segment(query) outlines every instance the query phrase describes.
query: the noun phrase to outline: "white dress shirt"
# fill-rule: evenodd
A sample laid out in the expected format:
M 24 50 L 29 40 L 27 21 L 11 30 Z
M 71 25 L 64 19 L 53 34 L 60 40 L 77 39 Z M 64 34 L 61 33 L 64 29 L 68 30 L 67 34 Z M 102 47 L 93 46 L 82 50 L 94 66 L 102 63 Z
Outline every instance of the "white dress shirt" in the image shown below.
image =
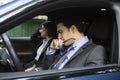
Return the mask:
M 36 58 L 35 56 L 35 60 L 37 60 L 38 61 L 42 53 L 44 48 L 47 44 L 50 39 L 49 40 L 43 39 L 43 41 L 41 42 L 43 42 L 41 46 L 38 48 Z

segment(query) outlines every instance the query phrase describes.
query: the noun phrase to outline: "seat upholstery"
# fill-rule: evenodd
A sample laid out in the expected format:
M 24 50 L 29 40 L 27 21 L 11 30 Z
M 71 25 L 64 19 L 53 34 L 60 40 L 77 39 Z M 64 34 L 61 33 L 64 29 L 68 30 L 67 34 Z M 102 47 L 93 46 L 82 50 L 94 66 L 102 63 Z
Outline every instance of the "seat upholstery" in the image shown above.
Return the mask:
M 110 15 L 104 12 L 100 13 L 95 17 L 95 18 L 89 27 L 89 28 L 87 32 L 88 37 L 91 38 L 92 38 L 92 39 L 95 44 L 99 44 L 104 46 L 106 50 L 107 54 L 107 56 L 106 54 L 107 59 L 106 63 L 110 63 L 111 58 L 110 60 L 111 54 L 111 49 L 112 35 L 112 31 L 113 23 L 111 18 Z

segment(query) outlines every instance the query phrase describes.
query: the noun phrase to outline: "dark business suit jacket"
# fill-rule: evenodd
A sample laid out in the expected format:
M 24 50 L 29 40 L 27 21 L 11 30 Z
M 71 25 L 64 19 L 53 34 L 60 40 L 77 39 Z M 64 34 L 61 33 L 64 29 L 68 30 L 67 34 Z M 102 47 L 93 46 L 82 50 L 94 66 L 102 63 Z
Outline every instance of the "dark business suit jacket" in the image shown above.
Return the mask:
M 100 45 L 93 44 L 93 43 L 91 40 L 89 41 L 80 48 L 76 53 L 76 55 L 75 53 L 72 57 L 63 68 L 77 68 L 91 66 L 97 66 L 105 64 L 106 60 L 105 62 L 105 55 L 106 53 L 104 47 Z M 52 66 L 56 63 L 58 62 L 58 61 L 57 57 L 55 61 L 51 67 L 52 70 Z
M 40 57 L 38 61 L 34 59 L 25 65 L 24 69 L 25 67 L 25 69 L 31 67 L 35 64 L 36 64 L 36 67 L 42 67 L 44 69 L 48 69 L 50 65 L 51 65 L 55 58 L 53 58 L 55 57 L 50 55 L 46 55 L 46 53 L 45 53 L 48 47 L 53 39 L 52 37 L 51 41 L 50 39 L 47 44 L 42 51 L 42 55 Z M 42 44 L 42 41 L 41 41 L 37 48 L 35 52 L 35 55 L 33 56 L 36 56 L 36 53 L 38 49 Z

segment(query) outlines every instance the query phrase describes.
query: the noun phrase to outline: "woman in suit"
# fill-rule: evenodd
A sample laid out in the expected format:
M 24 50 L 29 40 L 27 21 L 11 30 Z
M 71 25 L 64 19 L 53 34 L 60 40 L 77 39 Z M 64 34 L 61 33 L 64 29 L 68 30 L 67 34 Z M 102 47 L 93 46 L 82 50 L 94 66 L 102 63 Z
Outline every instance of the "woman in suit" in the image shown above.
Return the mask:
M 38 46 L 36 51 L 36 55 L 33 60 L 26 64 L 25 67 L 25 71 L 30 71 L 34 69 L 34 68 L 38 66 L 42 68 L 43 69 L 48 69 L 49 67 L 52 63 L 54 58 L 50 57 L 49 54 L 45 54 L 46 52 L 46 50 L 50 44 L 53 39 L 56 38 L 57 34 L 57 28 L 55 23 L 50 21 L 49 21 L 47 22 L 46 22 L 42 24 L 42 28 L 39 30 L 41 38 L 42 37 L 43 38 Z M 49 59 L 51 60 L 48 60 Z

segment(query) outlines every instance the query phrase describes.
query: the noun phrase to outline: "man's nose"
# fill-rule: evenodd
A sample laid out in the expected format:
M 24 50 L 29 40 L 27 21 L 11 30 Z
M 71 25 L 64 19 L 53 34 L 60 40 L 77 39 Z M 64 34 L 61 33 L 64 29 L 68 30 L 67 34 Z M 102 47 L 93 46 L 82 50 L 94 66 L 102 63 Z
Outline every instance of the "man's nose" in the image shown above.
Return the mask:
M 61 39 L 61 35 L 59 33 L 58 35 L 58 39 Z

